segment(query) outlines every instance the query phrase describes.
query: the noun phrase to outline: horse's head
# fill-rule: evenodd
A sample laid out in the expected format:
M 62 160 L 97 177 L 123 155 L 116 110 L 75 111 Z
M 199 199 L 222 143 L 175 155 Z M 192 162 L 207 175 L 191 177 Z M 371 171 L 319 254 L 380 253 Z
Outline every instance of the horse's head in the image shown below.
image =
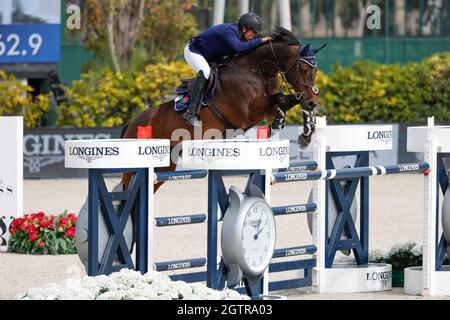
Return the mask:
M 275 55 L 275 60 L 285 60 L 280 62 L 276 61 L 279 64 L 280 70 L 285 76 L 287 81 L 294 89 L 299 99 L 302 98 L 304 108 L 312 110 L 315 106 L 319 104 L 319 98 L 318 100 L 319 91 L 315 84 L 315 80 L 317 72 L 317 65 L 316 54 L 326 46 L 324 45 L 318 48 L 311 48 L 309 44 L 302 46 L 293 33 L 282 27 L 276 26 L 271 36 L 274 41 L 288 45 L 283 49 L 278 51 Z
M 271 40 L 269 43 L 274 59 L 274 63 L 277 67 L 277 73 L 281 73 L 283 77 L 293 88 L 295 92 L 292 106 L 299 103 L 302 105 L 303 119 L 304 123 L 303 132 L 298 139 L 299 145 L 301 149 L 306 149 L 310 142 L 312 134 L 315 128 L 313 118 L 314 109 L 320 104 L 318 99 L 319 91 L 315 84 L 317 69 L 317 65 L 316 54 L 326 46 L 324 45 L 318 48 L 312 48 L 308 45 L 302 46 L 293 33 L 277 25 L 271 36 L 272 40 L 280 43 L 275 50 Z
M 316 54 L 327 45 L 325 44 L 318 48 L 311 48 L 309 44 L 304 46 L 300 46 L 296 55 L 294 64 L 290 69 L 286 71 L 286 79 L 292 86 L 296 92 L 306 98 L 305 104 L 303 107 L 309 110 L 313 110 L 319 103 L 318 94 L 319 96 L 319 90 L 315 85 L 317 70 L 317 63 Z

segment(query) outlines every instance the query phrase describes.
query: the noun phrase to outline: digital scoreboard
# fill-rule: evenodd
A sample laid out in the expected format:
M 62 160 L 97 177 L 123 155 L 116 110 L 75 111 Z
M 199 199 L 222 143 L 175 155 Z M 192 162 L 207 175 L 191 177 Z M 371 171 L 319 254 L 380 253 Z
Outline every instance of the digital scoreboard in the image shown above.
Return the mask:
M 60 45 L 61 29 L 60 24 L 11 24 L 9 25 L 0 25 L 0 64 L 9 63 L 54 63 L 60 61 Z

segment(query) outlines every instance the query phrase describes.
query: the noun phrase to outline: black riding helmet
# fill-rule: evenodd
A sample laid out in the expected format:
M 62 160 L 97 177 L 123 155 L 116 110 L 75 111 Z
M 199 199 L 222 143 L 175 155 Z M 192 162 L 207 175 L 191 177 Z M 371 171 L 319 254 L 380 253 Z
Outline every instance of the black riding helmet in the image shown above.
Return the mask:
M 245 26 L 246 28 L 254 30 L 258 35 L 261 31 L 262 27 L 261 28 L 262 20 L 258 15 L 257 15 L 253 13 L 245 13 L 240 17 L 238 21 L 238 25 L 239 29 L 240 29 Z

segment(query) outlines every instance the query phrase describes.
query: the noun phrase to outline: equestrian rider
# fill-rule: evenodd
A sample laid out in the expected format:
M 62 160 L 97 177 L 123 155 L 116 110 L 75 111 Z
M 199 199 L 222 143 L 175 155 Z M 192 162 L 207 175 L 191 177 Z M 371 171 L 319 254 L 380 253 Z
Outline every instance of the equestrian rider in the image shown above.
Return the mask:
M 191 40 L 186 46 L 184 50 L 184 57 L 188 64 L 197 72 L 197 76 L 193 84 L 192 92 L 189 106 L 187 110 L 183 115 L 189 125 L 195 127 L 199 127 L 199 122 L 198 115 L 203 95 L 204 88 L 210 76 L 210 65 L 225 56 L 243 52 L 250 50 L 263 43 L 270 40 L 270 37 L 260 37 L 261 27 L 262 22 L 260 17 L 253 13 L 245 13 L 239 19 L 237 24 L 226 23 L 213 26 L 205 30 Z

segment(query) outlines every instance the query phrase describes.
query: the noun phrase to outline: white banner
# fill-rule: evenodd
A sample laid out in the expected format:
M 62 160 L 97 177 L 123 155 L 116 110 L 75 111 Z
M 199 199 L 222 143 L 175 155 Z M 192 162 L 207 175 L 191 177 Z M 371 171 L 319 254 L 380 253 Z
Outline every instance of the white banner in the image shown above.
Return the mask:
M 225 170 L 266 169 L 285 168 L 289 166 L 289 140 L 249 140 L 235 139 L 233 140 L 191 140 L 182 142 L 182 167 L 186 169 L 202 169 Z
M 23 117 L 0 117 L 0 250 L 5 251 L 7 248 L 7 242 L 9 239 L 9 226 L 13 219 L 23 215 Z

